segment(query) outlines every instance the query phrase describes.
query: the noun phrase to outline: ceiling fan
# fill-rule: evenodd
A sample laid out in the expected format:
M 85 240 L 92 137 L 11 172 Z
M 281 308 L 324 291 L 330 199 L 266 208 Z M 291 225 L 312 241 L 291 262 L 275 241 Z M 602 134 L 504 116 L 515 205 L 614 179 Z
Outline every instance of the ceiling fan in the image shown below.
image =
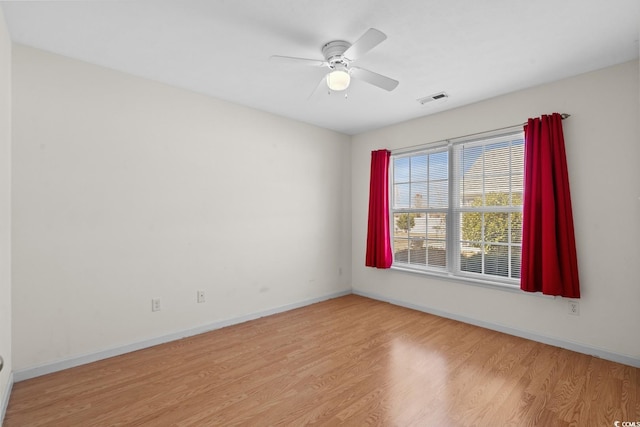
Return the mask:
M 336 40 L 327 43 L 321 48 L 324 60 L 311 59 L 274 55 L 270 59 L 275 61 L 319 67 L 326 67 L 330 70 L 323 78 L 331 91 L 342 91 L 348 88 L 352 77 L 363 81 L 388 91 L 395 89 L 399 83 L 398 81 L 363 68 L 353 66 L 352 63 L 386 39 L 386 35 L 377 29 L 369 28 L 354 44 L 341 40 Z

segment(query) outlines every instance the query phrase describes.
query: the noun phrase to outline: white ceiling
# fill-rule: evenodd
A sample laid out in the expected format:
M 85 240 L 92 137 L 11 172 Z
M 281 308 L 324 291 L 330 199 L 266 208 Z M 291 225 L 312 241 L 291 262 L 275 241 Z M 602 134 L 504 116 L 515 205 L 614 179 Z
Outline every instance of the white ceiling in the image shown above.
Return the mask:
M 13 41 L 209 95 L 348 134 L 354 134 L 486 99 L 491 97 L 638 58 L 640 49 L 638 43 L 640 2 L 636 0 L 298 0 L 149 0 L 141 1 L 0 1 Z M 391 93 L 357 80 L 344 95 L 319 90 L 309 99 L 326 69 L 269 62 L 271 54 L 322 59 L 321 46 L 337 38 L 353 43 L 370 27 L 380 29 L 388 38 L 357 61 L 357 65 L 401 81 Z M 450 98 L 422 105 L 415 100 L 444 90 Z

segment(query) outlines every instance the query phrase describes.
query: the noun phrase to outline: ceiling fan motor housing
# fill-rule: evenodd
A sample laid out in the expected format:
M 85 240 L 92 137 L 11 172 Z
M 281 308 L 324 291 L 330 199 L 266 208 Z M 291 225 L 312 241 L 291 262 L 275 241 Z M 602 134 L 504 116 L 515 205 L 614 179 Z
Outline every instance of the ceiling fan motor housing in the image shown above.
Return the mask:
M 336 65 L 341 64 L 348 65 L 348 59 L 343 57 L 344 52 L 352 45 L 349 42 L 338 40 L 326 43 L 322 48 L 322 52 L 326 60 L 329 64 L 329 67 L 333 69 Z

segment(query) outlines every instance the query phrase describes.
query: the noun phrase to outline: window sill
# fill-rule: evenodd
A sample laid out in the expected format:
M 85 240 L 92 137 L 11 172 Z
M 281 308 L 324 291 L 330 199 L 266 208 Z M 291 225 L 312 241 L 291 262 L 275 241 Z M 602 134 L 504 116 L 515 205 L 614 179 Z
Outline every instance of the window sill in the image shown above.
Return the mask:
M 459 276 L 446 272 L 431 271 L 415 269 L 399 265 L 392 265 L 389 269 L 397 271 L 440 279 L 450 281 L 461 284 L 476 286 L 521 294 L 526 294 L 541 297 L 555 299 L 555 296 L 549 295 L 545 295 L 541 293 L 535 293 L 525 292 L 521 290 L 518 284 L 510 284 L 488 280 L 475 279 L 471 277 Z

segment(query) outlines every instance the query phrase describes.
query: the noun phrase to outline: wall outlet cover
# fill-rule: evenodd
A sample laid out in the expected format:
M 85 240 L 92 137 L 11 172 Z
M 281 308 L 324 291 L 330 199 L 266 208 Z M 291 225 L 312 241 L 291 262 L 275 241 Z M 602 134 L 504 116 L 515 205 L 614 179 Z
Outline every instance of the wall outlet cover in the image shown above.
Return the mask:
M 578 316 L 580 313 L 579 307 L 579 303 L 578 301 L 570 300 L 568 302 L 568 314 Z

